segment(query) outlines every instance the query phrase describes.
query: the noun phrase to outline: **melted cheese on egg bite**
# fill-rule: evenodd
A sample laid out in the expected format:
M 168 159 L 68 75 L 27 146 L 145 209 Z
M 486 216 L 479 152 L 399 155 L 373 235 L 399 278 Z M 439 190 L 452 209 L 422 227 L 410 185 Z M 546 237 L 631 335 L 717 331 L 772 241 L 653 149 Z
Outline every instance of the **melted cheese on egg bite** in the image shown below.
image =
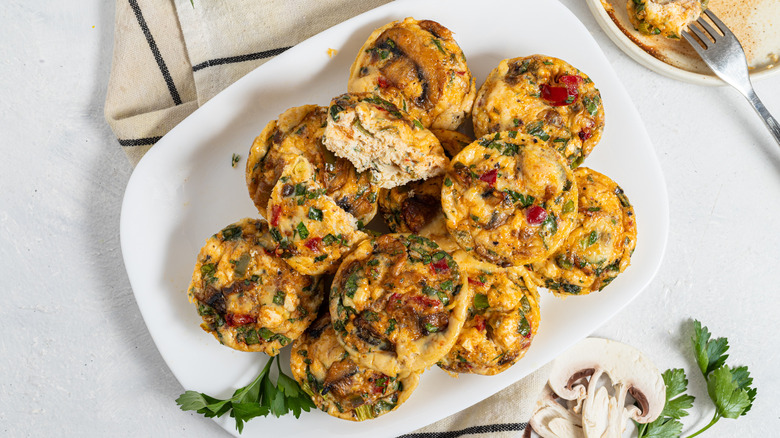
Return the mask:
M 483 260 L 501 266 L 519 266 L 545 259 L 561 245 L 573 226 L 577 213 L 577 186 L 571 170 L 561 155 L 556 151 L 532 136 L 514 131 L 505 131 L 500 133 L 486 135 L 465 148 L 454 158 L 445 176 L 442 189 L 442 207 L 446 217 L 447 229 L 461 248 Z
M 189 300 L 196 305 L 199 314 L 203 320 L 202 328 L 213 335 L 222 344 L 241 351 L 261 351 L 273 356 L 283 347 L 299 337 L 315 317 L 324 297 L 323 285 L 319 277 L 299 274 L 280 258 L 273 253 L 274 243 L 269 233 L 268 225 L 264 220 L 247 218 L 226 227 L 208 239 L 198 255 L 188 292 Z
M 558 295 L 583 295 L 603 289 L 628 267 L 636 244 L 637 231 L 634 210 L 623 190 L 610 178 L 589 168 L 582 167 L 575 171 L 579 194 L 576 225 L 559 249 L 546 260 L 534 263 L 531 267 L 533 275 L 537 277 L 540 283 Z
M 349 354 L 338 341 L 338 337 L 330 322 L 330 314 L 326 310 L 293 345 L 291 351 L 291 370 L 293 376 L 305 392 L 309 394 L 319 409 L 334 417 L 355 421 L 361 421 L 378 417 L 398 408 L 411 394 L 417 386 L 421 372 L 412 373 L 404 377 L 392 377 L 361 366 L 352 359 Z

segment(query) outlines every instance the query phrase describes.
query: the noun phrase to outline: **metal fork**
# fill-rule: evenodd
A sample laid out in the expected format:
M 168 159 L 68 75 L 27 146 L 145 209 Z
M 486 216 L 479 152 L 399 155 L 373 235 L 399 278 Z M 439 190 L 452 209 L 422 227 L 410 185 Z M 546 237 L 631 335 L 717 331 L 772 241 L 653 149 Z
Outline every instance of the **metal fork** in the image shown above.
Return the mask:
M 745 54 L 741 45 L 730 29 L 709 9 L 702 12 L 713 22 L 720 32 L 717 32 L 702 16 L 696 20 L 697 26 L 692 23 L 687 28 L 699 39 L 697 40 L 687 31 L 682 32 L 683 36 L 717 76 L 725 82 L 738 90 L 752 105 L 755 111 L 759 114 L 779 145 L 780 145 L 780 124 L 769 112 L 757 96 L 750 81 Z

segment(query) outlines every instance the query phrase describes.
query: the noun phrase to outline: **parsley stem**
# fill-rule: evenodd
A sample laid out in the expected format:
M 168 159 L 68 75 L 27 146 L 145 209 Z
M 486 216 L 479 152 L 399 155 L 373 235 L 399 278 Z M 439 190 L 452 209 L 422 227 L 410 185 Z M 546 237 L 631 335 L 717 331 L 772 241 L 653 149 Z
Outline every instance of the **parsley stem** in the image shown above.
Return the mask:
M 712 426 L 721 418 L 718 414 L 717 411 L 709 424 L 708 424 L 700 430 L 693 434 L 685 438 L 692 438 L 698 435 L 699 435 L 708 429 Z

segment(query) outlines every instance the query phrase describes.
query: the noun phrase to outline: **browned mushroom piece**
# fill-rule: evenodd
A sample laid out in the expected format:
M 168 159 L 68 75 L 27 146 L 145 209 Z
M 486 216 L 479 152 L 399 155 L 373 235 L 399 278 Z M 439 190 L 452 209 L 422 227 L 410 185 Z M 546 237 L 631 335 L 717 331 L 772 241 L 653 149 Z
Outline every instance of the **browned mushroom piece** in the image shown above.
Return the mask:
M 351 359 L 339 342 L 330 320 L 330 313 L 325 311 L 292 346 L 290 363 L 293 376 L 318 407 L 330 415 L 347 420 L 358 421 L 375 418 L 397 408 L 411 395 L 418 383 L 420 372 L 414 373 L 402 378 L 395 378 L 361 366 Z
M 435 21 L 407 18 L 386 25 L 374 31 L 364 44 L 350 70 L 348 88 L 349 92 L 368 92 L 377 94 L 390 101 L 419 121 L 426 127 L 445 129 L 456 129 L 471 111 L 476 91 L 475 82 L 467 65 L 465 56 L 453 38 L 450 30 Z
M 380 212 L 385 222 L 392 232 L 407 233 L 413 233 L 433 240 L 446 251 L 451 252 L 459 247 L 450 236 L 446 228 L 445 219 L 441 206 L 441 193 L 443 177 L 439 176 L 422 181 L 414 181 L 389 190 L 385 189 L 380 190 L 378 202 Z
M 463 326 L 470 297 L 468 284 L 452 257 L 431 240 L 416 235 L 388 234 L 373 239 L 365 240 L 346 256 L 334 278 L 330 293 L 329 307 L 334 327 L 341 343 L 358 365 L 375 370 L 392 377 L 403 376 L 420 371 L 434 364 L 450 350 Z

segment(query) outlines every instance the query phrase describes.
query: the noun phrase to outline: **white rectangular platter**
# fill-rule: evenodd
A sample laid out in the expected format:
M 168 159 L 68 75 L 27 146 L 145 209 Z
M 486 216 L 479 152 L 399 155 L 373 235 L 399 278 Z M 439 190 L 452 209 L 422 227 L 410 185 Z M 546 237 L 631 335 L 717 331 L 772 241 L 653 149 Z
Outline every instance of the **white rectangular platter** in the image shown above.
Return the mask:
M 637 248 L 630 268 L 601 293 L 561 300 L 543 291 L 541 302 L 541 326 L 528 354 L 508 371 L 493 377 L 462 375 L 455 380 L 435 367 L 425 373 L 414 395 L 396 411 L 374 420 L 358 423 L 336 419 L 316 410 L 296 420 L 293 416 L 256 418 L 247 424 L 242 436 L 331 437 L 370 436 L 389 437 L 408 432 L 459 411 L 516 382 L 595 330 L 630 302 L 648 285 L 660 265 L 666 242 L 668 226 L 668 203 L 663 175 L 643 125 L 620 80 L 586 28 L 564 6 L 553 0 L 414 1 L 399 0 L 344 22 L 284 52 L 224 90 L 172 130 L 151 149 L 136 168 L 126 189 L 121 220 L 122 253 L 135 296 L 150 332 L 165 361 L 184 388 L 224 398 L 253 379 L 267 359 L 262 353 L 242 353 L 223 346 L 199 328 L 200 318 L 186 294 L 197 253 L 208 237 L 240 218 L 258 216 L 245 186 L 243 163 L 233 169 L 230 164 L 233 153 L 246 157 L 253 139 L 269 121 L 288 108 L 312 103 L 327 105 L 331 98 L 346 91 L 348 70 L 358 50 L 373 29 L 407 16 L 436 20 L 454 32 L 479 85 L 501 59 L 540 53 L 561 58 L 588 74 L 601 91 L 606 113 L 606 128 L 601 142 L 584 164 L 607 175 L 621 185 L 635 207 L 639 232 Z M 217 420 L 230 432 L 236 434 L 232 418 Z M 282 352 L 283 363 L 289 362 L 289 352 Z M 337 55 L 329 57 L 328 49 L 337 49 Z

